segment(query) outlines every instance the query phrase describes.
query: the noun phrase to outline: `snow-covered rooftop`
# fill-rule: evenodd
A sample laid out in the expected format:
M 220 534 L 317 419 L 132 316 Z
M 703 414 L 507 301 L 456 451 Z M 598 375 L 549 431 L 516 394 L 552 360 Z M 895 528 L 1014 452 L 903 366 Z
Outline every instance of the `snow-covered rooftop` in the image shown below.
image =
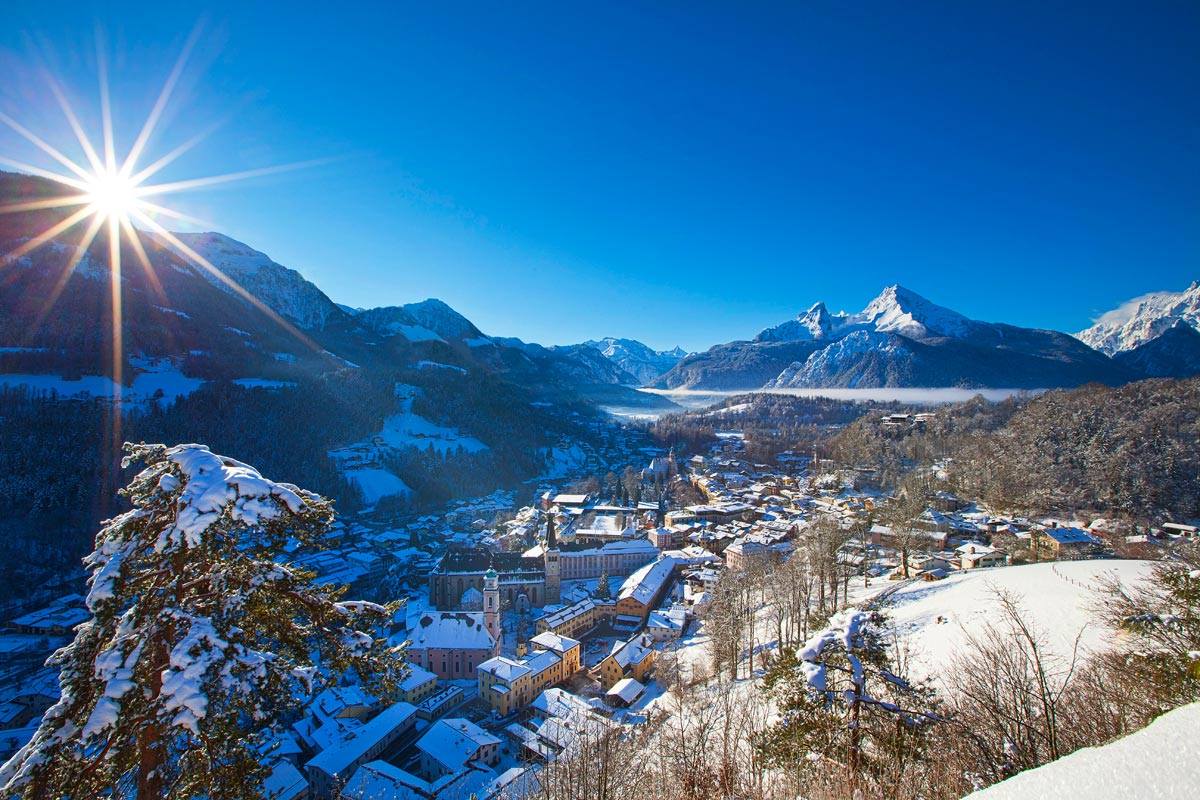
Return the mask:
M 420 617 L 410 633 L 413 648 L 437 648 L 492 649 L 496 642 L 485 627 L 483 612 L 449 612 L 429 611 Z
M 500 740 L 469 720 L 461 718 L 446 718 L 436 721 L 416 743 L 418 749 L 433 758 L 448 771 L 458 771 L 468 762 L 476 758 L 480 749 L 488 745 L 500 745 Z

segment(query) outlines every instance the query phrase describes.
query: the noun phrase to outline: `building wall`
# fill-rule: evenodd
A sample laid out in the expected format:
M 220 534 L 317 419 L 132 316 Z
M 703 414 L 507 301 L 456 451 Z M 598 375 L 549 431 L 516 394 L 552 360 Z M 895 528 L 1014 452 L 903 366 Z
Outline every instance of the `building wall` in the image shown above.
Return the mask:
M 611 620 L 615 613 L 615 604 L 609 602 L 601 603 L 585 600 L 580 604 L 594 603 L 591 607 L 567 620 L 559 624 L 553 626 L 548 623 L 545 618 L 538 620 L 535 632 L 540 633 L 548 631 L 576 639 L 604 622 Z
M 414 705 L 418 704 L 426 698 L 433 695 L 437 690 L 437 677 L 430 677 L 429 679 L 415 687 L 402 693 L 404 695 L 401 699 Z
M 500 681 L 493 675 L 486 671 L 478 673 L 479 696 L 500 715 L 504 716 L 528 705 L 544 690 L 567 679 L 582 668 L 582 647 L 577 645 L 561 655 L 558 661 L 540 673 L 523 675 L 511 682 Z M 494 685 L 508 686 L 509 692 L 500 694 L 490 691 Z
M 432 672 L 441 680 L 454 680 L 475 679 L 477 666 L 494 655 L 491 649 L 477 648 L 423 648 L 409 647 L 406 652 L 409 660 Z
M 653 552 L 575 552 L 567 551 L 560 554 L 560 572 L 562 580 L 585 580 L 594 579 L 605 573 L 612 576 L 629 574 L 653 560 L 657 554 Z
M 617 616 L 635 616 L 640 618 L 644 621 L 648 615 L 651 608 L 632 597 L 626 597 L 617 602 L 615 608 L 615 612 Z
M 649 650 L 641 661 L 631 666 L 627 672 L 612 656 L 607 657 L 600 665 L 600 678 L 602 686 L 606 691 L 624 677 L 632 677 L 640 682 L 645 683 L 648 676 L 654 665 L 658 653 L 653 650 Z
M 430 601 L 438 610 L 455 610 L 459 608 L 462 593 L 473 587 L 482 593 L 484 584 L 484 571 L 470 573 L 452 573 L 448 574 L 434 573 L 429 576 Z M 539 577 L 527 577 L 517 573 L 501 573 L 499 590 L 502 607 L 511 607 L 522 592 L 528 596 L 532 605 L 539 606 L 546 602 L 546 584 L 544 579 Z

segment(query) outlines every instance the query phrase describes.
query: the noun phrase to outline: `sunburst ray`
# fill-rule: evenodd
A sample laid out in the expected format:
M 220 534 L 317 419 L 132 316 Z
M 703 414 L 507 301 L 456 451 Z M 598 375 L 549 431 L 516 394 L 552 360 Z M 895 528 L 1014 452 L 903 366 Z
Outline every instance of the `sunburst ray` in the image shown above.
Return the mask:
M 15 119 L 0 112 L 0 120 L 66 172 L 0 156 L 0 162 L 27 174 L 42 177 L 74 191 L 62 196 L 21 200 L 0 206 L 0 214 L 43 211 L 60 212 L 62 217 L 0 257 L 0 271 L 86 220 L 86 226 L 65 266 L 44 298 L 26 337 L 35 336 L 101 233 L 105 233 L 109 292 L 110 376 L 114 383 L 114 410 L 109 421 L 114 458 L 119 449 L 121 429 L 120 410 L 125 372 L 122 258 L 125 247 L 139 265 L 156 297 L 165 304 L 169 299 L 141 236 L 148 235 L 216 280 L 314 352 L 322 351 L 318 344 L 159 222 L 158 217 L 209 227 L 217 226 L 156 201 L 160 197 L 305 168 L 331 160 L 319 159 L 152 184 L 147 181 L 193 149 L 225 120 L 212 124 L 156 158 L 148 157 L 150 145 L 160 131 L 200 32 L 198 25 L 188 38 L 123 159 L 118 157 L 108 63 L 103 33 L 97 29 L 96 37 L 100 122 L 99 142 L 90 138 L 61 84 L 47 72 L 46 79 L 84 158 L 78 162 Z

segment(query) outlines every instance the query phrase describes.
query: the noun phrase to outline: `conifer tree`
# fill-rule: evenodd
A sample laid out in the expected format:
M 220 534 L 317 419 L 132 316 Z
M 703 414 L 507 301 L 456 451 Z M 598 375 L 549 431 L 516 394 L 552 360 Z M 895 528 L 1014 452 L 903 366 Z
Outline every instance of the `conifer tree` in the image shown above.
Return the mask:
M 609 576 L 605 569 L 599 577 L 597 587 L 596 598 L 606 600 L 611 598 L 611 590 Z
M 1174 560 L 1156 562 L 1145 580 L 1131 585 L 1123 584 L 1115 575 L 1102 579 L 1098 608 L 1107 624 L 1125 633 L 1115 651 L 1117 669 L 1130 676 L 1135 676 L 1155 715 L 1187 703 L 1200 701 L 1200 545 L 1185 545 L 1172 554 Z
M 794 655 L 786 651 L 767 676 L 766 684 L 779 703 L 780 719 L 758 742 L 759 751 L 770 763 L 800 772 L 819 768 L 822 761 L 832 761 L 845 769 L 846 784 L 855 789 L 886 781 L 883 774 L 924 757 L 924 732 L 939 718 L 933 709 L 933 690 L 912 683 L 897 674 L 890 660 L 882 628 L 885 618 L 876 610 L 849 609 L 834 616 L 825 628 L 817 632 Z
M 286 723 L 313 692 L 344 678 L 359 679 L 373 691 L 391 692 L 406 671 L 401 654 L 373 635 L 390 611 L 374 603 L 339 601 L 343 590 L 316 585 L 311 574 L 279 562 L 285 542 L 317 547 L 333 516 L 329 501 L 294 485 L 269 481 L 251 467 L 194 444 L 175 446 L 127 444 L 126 466 L 135 461 L 147 464 L 124 491 L 132 509 L 106 522 L 85 562 L 91 571 L 86 602 L 94 617 L 79 627 L 74 641 L 54 654 L 50 662 L 60 667 L 61 700 L 46 713 L 32 740 L 0 768 L 0 795 L 42 799 L 134 795 L 138 798 L 259 798 L 266 771 L 260 751 L 274 725 Z

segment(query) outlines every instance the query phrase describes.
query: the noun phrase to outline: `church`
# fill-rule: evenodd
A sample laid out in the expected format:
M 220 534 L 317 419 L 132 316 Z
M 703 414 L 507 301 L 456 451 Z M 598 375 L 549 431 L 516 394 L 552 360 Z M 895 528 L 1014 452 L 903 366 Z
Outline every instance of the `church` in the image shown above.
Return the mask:
M 486 572 L 493 569 L 497 574 L 501 607 L 522 610 L 560 603 L 562 580 L 593 580 L 604 574 L 615 577 L 628 575 L 659 557 L 659 550 L 646 538 L 625 539 L 601 544 L 558 540 L 553 517 L 548 517 L 544 543 L 524 553 L 491 551 L 484 548 L 452 548 L 445 553 L 428 578 L 430 603 L 439 610 L 479 610 Z

